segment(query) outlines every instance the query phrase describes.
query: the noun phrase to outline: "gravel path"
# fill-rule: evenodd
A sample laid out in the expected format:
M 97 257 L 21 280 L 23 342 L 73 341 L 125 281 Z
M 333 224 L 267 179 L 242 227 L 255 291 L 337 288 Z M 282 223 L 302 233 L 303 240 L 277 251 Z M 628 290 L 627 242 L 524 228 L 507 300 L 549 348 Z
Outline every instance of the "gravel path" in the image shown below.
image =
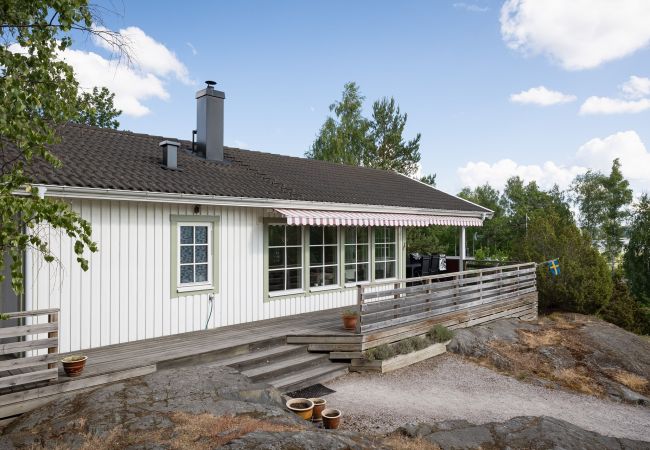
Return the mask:
M 545 388 L 518 381 L 467 361 L 456 355 L 446 354 L 388 374 L 364 373 L 352 373 L 327 384 L 338 392 L 325 396 L 330 406 L 344 410 L 344 418 L 342 427 L 364 432 L 387 433 L 409 422 L 430 422 L 457 419 L 463 419 L 476 424 L 494 421 L 504 421 L 516 416 L 552 416 L 604 435 L 650 441 L 650 408 L 617 403 L 589 396 Z

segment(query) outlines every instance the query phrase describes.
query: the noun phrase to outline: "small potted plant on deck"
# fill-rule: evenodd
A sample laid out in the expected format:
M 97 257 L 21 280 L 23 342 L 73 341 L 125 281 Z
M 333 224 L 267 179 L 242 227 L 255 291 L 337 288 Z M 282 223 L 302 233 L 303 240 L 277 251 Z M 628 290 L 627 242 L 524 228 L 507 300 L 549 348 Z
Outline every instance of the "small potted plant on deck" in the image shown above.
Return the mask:
M 74 355 L 70 355 L 63 358 L 61 360 L 64 370 L 67 376 L 71 377 L 75 377 L 80 376 L 85 366 L 87 360 L 87 356 L 78 354 Z
M 342 314 L 343 325 L 346 330 L 356 330 L 359 314 L 356 310 L 352 309 L 345 309 Z

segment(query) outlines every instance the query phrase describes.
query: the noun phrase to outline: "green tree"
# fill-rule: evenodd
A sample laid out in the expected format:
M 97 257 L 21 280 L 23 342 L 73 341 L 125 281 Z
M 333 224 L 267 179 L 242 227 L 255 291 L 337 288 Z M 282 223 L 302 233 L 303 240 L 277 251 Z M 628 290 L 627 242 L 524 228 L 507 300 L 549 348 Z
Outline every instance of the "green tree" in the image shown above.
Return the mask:
M 120 124 L 117 118 L 122 112 L 114 107 L 114 100 L 115 94 L 110 92 L 107 88 L 103 87 L 100 89 L 95 86 L 91 92 L 82 92 L 78 99 L 78 115 L 71 120 L 77 123 L 106 128 L 117 129 Z
M 436 180 L 437 174 L 428 174 L 421 177 L 420 177 L 419 181 L 423 182 L 423 183 L 431 185 L 432 187 L 436 187 Z
M 626 221 L 629 217 L 629 209 L 633 196 L 628 182 L 621 173 L 619 159 L 614 159 L 609 177 L 597 172 L 591 171 L 577 177 L 574 182 L 575 200 L 579 208 L 581 226 L 597 247 L 602 250 L 610 264 L 612 274 L 614 275 L 616 260 L 622 252 Z
M 94 18 L 86 0 L 5 0 L 0 3 L 0 33 L 3 43 L 0 50 L 0 253 L 10 255 L 12 287 L 19 294 L 23 288 L 22 264 L 24 251 L 29 248 L 41 253 L 47 262 L 54 260 L 46 238 L 30 231 L 46 225 L 61 230 L 75 241 L 74 250 L 78 262 L 85 271 L 88 266 L 85 250 L 96 251 L 96 245 L 91 239 L 91 226 L 63 202 L 39 196 L 37 189 L 31 187 L 30 168 L 36 162 L 59 167 L 61 163 L 47 148 L 58 141 L 57 129 L 78 116 L 78 86 L 71 67 L 59 59 L 58 55 L 72 44 L 72 31 L 92 33 L 119 45 L 119 36 L 93 27 Z M 4 258 L 0 258 L 0 270 L 4 264 Z
M 394 99 L 385 98 L 374 102 L 372 118 L 367 120 L 362 114 L 362 106 L 365 98 L 360 93 L 358 85 L 352 81 L 345 84 L 341 100 L 330 105 L 330 110 L 335 116 L 326 119 L 309 151 L 305 153 L 306 157 L 351 165 L 363 166 L 395 171 L 411 176 L 416 173 L 420 159 L 419 146 L 420 134 L 408 141 L 404 140 L 403 136 L 408 114 L 402 114 Z
M 648 195 L 644 194 L 636 206 L 629 230 L 629 241 L 625 251 L 623 267 L 632 293 L 640 302 L 650 306 L 650 199 Z

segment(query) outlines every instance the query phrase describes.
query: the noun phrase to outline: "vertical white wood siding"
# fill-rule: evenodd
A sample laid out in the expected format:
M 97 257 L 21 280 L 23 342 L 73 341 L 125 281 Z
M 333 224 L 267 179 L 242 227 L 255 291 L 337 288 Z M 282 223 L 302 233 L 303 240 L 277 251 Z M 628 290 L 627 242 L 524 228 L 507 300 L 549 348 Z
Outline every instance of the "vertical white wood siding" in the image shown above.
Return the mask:
M 60 333 L 61 351 L 65 352 L 197 330 L 205 329 L 210 307 L 207 295 L 188 295 L 176 298 L 170 297 L 170 215 L 193 215 L 193 205 L 186 205 L 121 201 L 74 200 L 72 207 L 92 224 L 94 241 L 98 243 L 99 251 L 89 256 L 90 268 L 84 273 L 76 262 L 71 240 L 57 232 L 45 229 L 58 262 L 48 264 L 37 258 L 31 261 L 34 274 L 30 298 L 26 298 L 27 309 L 60 308 Z M 215 298 L 213 314 L 208 324 L 210 328 L 356 304 L 356 290 L 325 291 L 304 296 L 288 297 L 266 301 L 263 297 L 264 264 L 263 251 L 263 209 L 253 208 L 202 206 L 200 215 L 220 216 L 220 246 L 218 255 L 219 291 Z

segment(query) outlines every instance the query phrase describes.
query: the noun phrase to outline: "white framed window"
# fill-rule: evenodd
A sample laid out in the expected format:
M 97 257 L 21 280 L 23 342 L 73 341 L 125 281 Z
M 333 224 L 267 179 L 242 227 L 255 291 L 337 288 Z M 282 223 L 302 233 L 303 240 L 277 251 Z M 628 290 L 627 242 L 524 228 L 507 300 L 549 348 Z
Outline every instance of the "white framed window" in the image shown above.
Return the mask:
M 338 228 L 335 226 L 310 226 L 309 231 L 309 279 L 310 287 L 316 287 L 335 286 L 339 284 L 338 279 L 339 254 L 338 235 Z
M 344 230 L 345 237 L 344 242 L 344 282 L 347 284 L 370 281 L 370 236 L 369 229 L 365 227 L 346 227 Z
M 374 262 L 375 280 L 396 278 L 397 258 L 397 254 L 396 231 L 394 227 L 376 227 L 374 231 Z
M 297 291 L 303 289 L 303 249 L 302 228 L 299 226 L 291 226 L 283 224 L 272 224 L 268 226 L 268 290 L 270 294 L 287 291 Z
M 178 232 L 177 285 L 179 289 L 196 287 L 211 286 L 213 281 L 212 278 L 213 271 L 212 264 L 213 245 L 212 238 L 213 234 L 212 223 L 208 222 L 200 222 L 196 223 L 186 222 L 178 223 Z

